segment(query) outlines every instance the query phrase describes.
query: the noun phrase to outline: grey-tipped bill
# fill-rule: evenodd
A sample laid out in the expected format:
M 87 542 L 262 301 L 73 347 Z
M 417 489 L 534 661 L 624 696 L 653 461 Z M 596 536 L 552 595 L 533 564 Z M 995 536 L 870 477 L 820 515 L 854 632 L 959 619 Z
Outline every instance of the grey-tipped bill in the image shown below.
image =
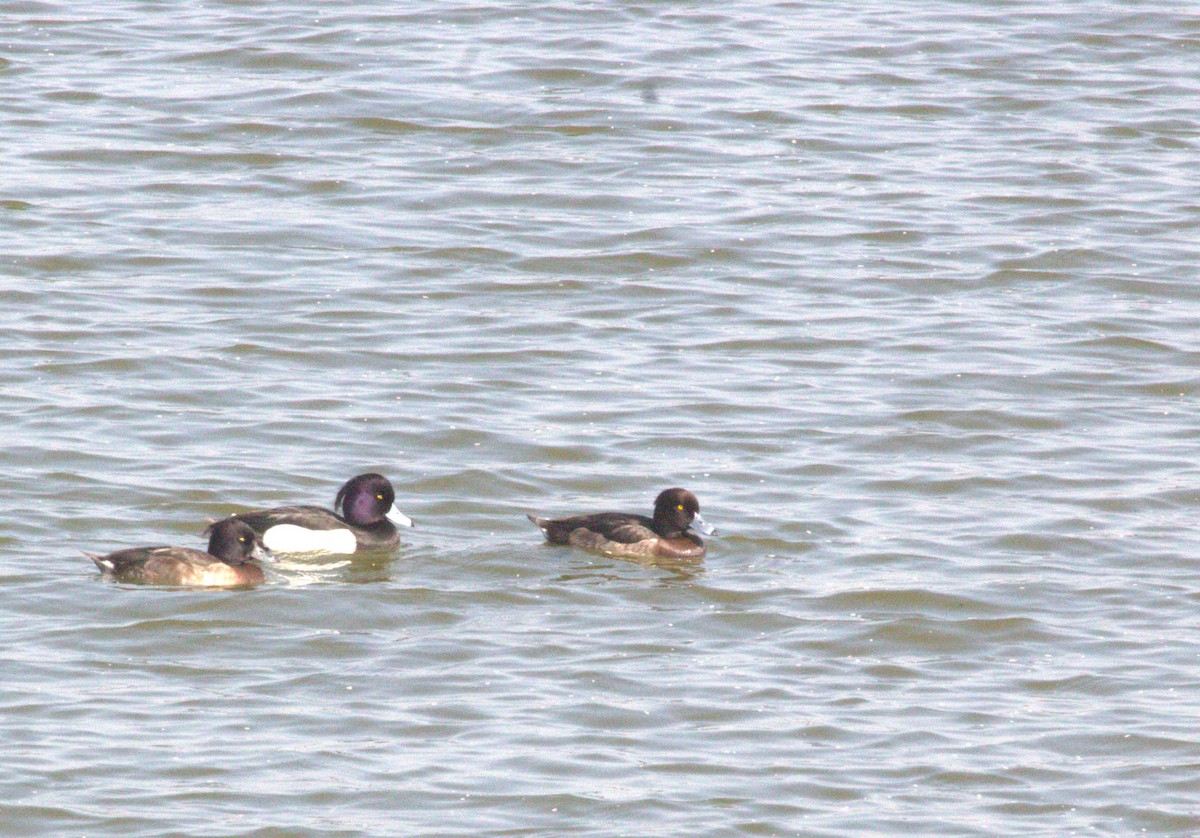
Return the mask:
M 696 513 L 694 516 L 689 528 L 693 528 L 705 535 L 718 535 L 716 528 L 704 521 L 700 514 Z
M 399 511 L 397 507 L 393 505 L 386 515 L 386 518 L 398 526 L 413 527 L 414 525 L 411 519 Z

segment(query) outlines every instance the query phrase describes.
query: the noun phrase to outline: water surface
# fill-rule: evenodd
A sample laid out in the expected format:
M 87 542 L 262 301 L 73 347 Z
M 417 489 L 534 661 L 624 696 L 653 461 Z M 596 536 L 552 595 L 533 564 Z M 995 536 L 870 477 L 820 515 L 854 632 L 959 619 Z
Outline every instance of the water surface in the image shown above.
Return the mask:
M 243 2 L 167 5 L 113 1 L 88 6 L 34 2 L 0 4 L 0 237 L 3 440 L 0 625 L 6 672 L 0 692 L 0 833 L 7 835 L 812 835 L 1183 834 L 1200 830 L 1197 397 L 1200 392 L 1197 169 L 1200 21 L 1179 4 L 864 3 L 852 9 L 795 3 L 431 6 L 372 2 L 281 9 Z M 79 552 L 167 542 L 199 547 L 205 520 L 257 505 L 329 503 L 345 478 L 368 469 L 388 474 L 416 526 L 393 555 L 285 563 L 254 591 L 185 591 L 106 583 Z M 524 514 L 648 508 L 668 485 L 689 486 L 721 533 L 700 565 L 648 566 L 545 546 Z

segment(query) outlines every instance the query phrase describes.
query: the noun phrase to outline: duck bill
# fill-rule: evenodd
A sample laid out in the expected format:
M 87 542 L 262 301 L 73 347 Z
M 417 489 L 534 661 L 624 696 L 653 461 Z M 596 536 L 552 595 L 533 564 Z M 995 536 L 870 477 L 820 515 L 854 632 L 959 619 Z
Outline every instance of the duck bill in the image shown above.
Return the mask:
M 251 558 L 264 563 L 276 563 L 277 560 L 273 552 L 262 544 L 256 543 L 254 548 L 250 554 Z
M 399 511 L 397 507 L 393 505 L 386 515 L 386 518 L 398 526 L 413 527 L 414 525 L 411 519 Z
M 713 535 L 717 534 L 716 528 L 709 524 L 698 514 L 695 514 L 692 522 L 688 527 L 697 530 L 705 535 Z

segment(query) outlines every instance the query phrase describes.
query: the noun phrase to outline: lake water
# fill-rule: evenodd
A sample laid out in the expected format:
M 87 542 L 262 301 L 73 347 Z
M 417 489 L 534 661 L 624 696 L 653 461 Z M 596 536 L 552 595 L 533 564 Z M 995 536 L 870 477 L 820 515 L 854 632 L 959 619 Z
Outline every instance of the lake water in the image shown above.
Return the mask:
M 4 510 L 0 510 L 0 834 L 113 836 L 654 835 L 734 836 L 1183 834 L 1200 832 L 1200 281 L 1200 16 L 1187 3 L 1137 3 L 494 3 L 30 2 L 0 2 L 0 238 Z M 343 480 L 368 469 L 387 473 L 415 524 L 394 555 L 284 562 L 255 590 L 165 590 L 107 582 L 81 553 L 156 543 L 202 546 L 206 519 L 257 506 L 331 502 Z M 647 566 L 545 545 L 524 514 L 649 509 L 656 492 L 688 486 L 721 533 L 700 565 Z

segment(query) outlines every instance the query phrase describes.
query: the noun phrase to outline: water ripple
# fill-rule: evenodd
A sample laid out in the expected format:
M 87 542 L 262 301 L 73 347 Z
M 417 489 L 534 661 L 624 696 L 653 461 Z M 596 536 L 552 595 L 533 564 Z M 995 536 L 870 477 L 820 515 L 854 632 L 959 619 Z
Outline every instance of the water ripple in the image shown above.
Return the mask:
M 1195 531 L 1196 259 L 1194 21 L 1173 7 L 905 9 L 736 4 L 700 10 L 665 5 L 393 8 L 371 3 L 262 13 L 228 5 L 106 8 L 91 16 L 42 2 L 9 3 L 0 114 L 15 141 L 2 148 L 5 293 L 5 515 L 0 537 L 6 647 L 4 825 L 17 834 L 397 833 L 968 834 L 1195 831 Z M 202 546 L 204 521 L 252 506 L 332 502 L 337 485 L 365 469 L 388 473 L 416 526 L 394 554 L 288 559 L 253 591 L 186 591 L 105 583 L 79 551 L 166 542 Z M 657 490 L 689 485 L 720 530 L 703 562 L 637 564 L 546 545 L 523 515 L 615 508 L 647 513 Z

